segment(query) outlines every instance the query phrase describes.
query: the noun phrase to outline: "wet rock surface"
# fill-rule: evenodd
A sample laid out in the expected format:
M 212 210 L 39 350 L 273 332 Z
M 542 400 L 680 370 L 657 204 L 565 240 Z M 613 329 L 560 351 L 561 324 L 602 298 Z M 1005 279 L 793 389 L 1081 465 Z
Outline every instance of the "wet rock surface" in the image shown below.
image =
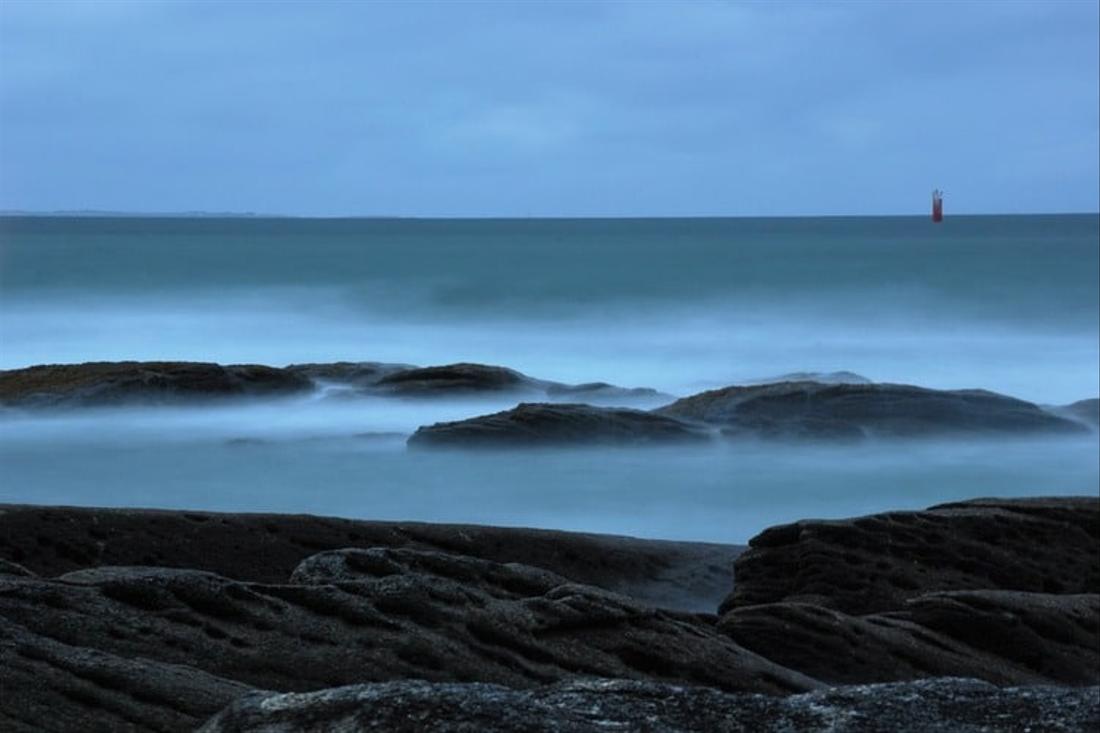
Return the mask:
M 286 730 L 425 731 L 530 731 L 552 733 L 590 733 L 616 731 L 690 732 L 831 731 L 838 733 L 898 732 L 973 733 L 1000 730 L 1089 731 L 1100 725 L 1100 690 L 1039 687 L 1004 689 L 967 679 L 936 679 L 916 682 L 845 687 L 785 697 L 725 693 L 712 689 L 623 681 L 577 680 L 521 691 L 485 684 L 435 684 L 413 681 L 357 686 L 300 695 L 251 696 L 240 700 L 203 726 L 203 733 Z
M 710 617 L 656 609 L 602 589 L 576 584 L 539 568 L 422 551 L 377 549 L 344 551 L 307 560 L 288 584 L 246 583 L 195 570 L 103 567 L 77 571 L 52 579 L 0 575 L 0 617 L 8 630 L 0 647 L 0 684 L 5 702 L 0 720 L 35 721 L 45 730 L 69 729 L 69 721 L 102 709 L 139 727 L 192 725 L 246 687 L 286 691 L 307 691 L 356 683 L 402 679 L 493 682 L 519 688 L 580 676 L 693 683 L 724 689 L 780 694 L 817 688 L 817 682 L 747 651 L 716 630 Z M 189 686 L 172 684 L 192 669 Z
M 0 371 L 0 404 L 15 407 L 63 407 L 196 402 L 229 398 L 282 396 L 310 391 L 312 383 L 307 377 L 284 370 L 260 365 L 222 365 L 206 363 L 174 362 L 96 362 L 82 364 L 37 366 L 21 369 Z
M 778 439 L 822 438 L 853 439 L 863 437 L 922 437 L 953 434 L 992 435 L 1041 433 L 1070 434 L 1083 431 L 1078 423 L 1051 414 L 1031 403 L 982 390 L 941 391 L 905 385 L 881 384 L 824 384 L 816 382 L 784 382 L 754 386 L 736 386 L 706 392 L 679 400 L 655 411 L 662 415 L 722 426 L 723 433 L 731 437 L 756 437 Z
M 860 683 L 962 674 L 1000 684 L 1098 684 L 1100 675 L 1100 499 L 1074 498 L 979 500 L 938 506 L 922 512 L 896 512 L 840 521 L 805 521 L 769 529 L 750 542 L 750 548 L 735 561 L 735 587 L 723 605 L 719 628 L 746 647 L 788 667 L 830 683 Z
M 256 693 L 257 688 L 201 671 L 192 666 L 176 664 L 99 650 L 81 640 L 75 645 L 38 634 L 0 616 L 0 729 L 13 733 L 40 733 L 44 731 L 192 731 L 196 725 L 243 696 Z
M 76 364 L 42 365 L 0 372 L 0 406 L 31 408 L 199 403 L 211 399 L 270 396 L 321 391 L 328 397 L 441 398 L 515 394 L 533 396 L 558 401 L 584 400 L 599 404 L 647 402 L 654 405 L 672 397 L 648 388 L 626 388 L 602 382 L 573 385 L 532 377 L 507 367 L 470 363 L 423 367 L 408 364 L 371 362 L 296 363 L 283 368 L 258 365 L 228 365 L 181 362 L 103 362 Z
M 0 689 L 0 730 L 143 730 L 234 730 L 706 730 L 1086 730 L 1100 722 L 1099 499 L 1081 498 L 985 499 L 840 521 L 805 521 L 766 530 L 736 562 L 737 581 L 721 616 L 660 607 L 715 584 L 737 548 L 502 528 L 370 522 L 303 517 L 0 506 Z
M 667 444 L 710 441 L 709 431 L 678 419 L 639 410 L 601 407 L 578 404 L 522 403 L 511 410 L 453 422 L 439 423 L 419 428 L 407 442 L 413 447 L 503 447 L 551 445 L 582 445 L 599 444 L 610 445 Z
M 1003 685 L 1058 684 L 1084 685 L 1100 683 L 1100 595 L 1029 594 L 999 591 L 957 591 L 917 596 L 897 612 L 856 616 L 812 604 L 794 603 L 763 604 L 734 609 L 723 616 L 718 627 L 741 645 L 783 665 L 833 684 L 910 680 L 935 676 L 967 676 Z
M 857 615 L 899 610 L 908 599 L 937 590 L 1002 590 L 1062 594 L 1100 593 L 1100 500 L 1087 497 L 1052 497 L 1039 499 L 983 499 L 936 506 L 924 511 L 892 512 L 844 520 L 807 520 L 770 528 L 750 540 L 750 548 L 735 561 L 736 587 L 722 605 L 722 611 L 759 603 L 794 602 L 814 603 Z
M 187 511 L 0 505 L 0 557 L 23 566 L 25 571 L 48 577 L 97 566 L 151 566 L 200 570 L 238 580 L 283 584 L 304 559 L 322 551 L 344 548 L 392 547 L 442 552 L 505 563 L 517 562 L 542 568 L 576 582 L 622 593 L 648 604 L 674 609 L 713 612 L 733 582 L 732 561 L 744 548 L 738 545 L 654 540 L 548 530 L 467 525 L 368 521 L 307 515 L 239 514 Z

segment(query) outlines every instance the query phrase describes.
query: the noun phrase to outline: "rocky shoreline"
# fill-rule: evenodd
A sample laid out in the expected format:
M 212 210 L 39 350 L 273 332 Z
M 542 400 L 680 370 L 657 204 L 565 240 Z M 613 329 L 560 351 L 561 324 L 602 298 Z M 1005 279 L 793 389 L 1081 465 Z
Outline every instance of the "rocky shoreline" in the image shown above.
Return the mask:
M 357 730 L 754 730 L 783 728 L 815 730 L 1088 730 L 1100 721 L 1100 498 L 982 499 L 839 521 L 806 520 L 765 530 L 745 548 L 520 529 L 346 520 L 319 517 L 25 506 L 0 506 L 0 726 L 6 730 L 274 730 L 347 728 Z
M 292 365 L 281 368 L 258 365 L 228 365 L 180 362 L 115 362 L 38 366 L 0 372 L 0 408 L 28 411 L 140 405 L 199 405 L 230 400 L 267 399 L 322 394 L 326 399 L 407 400 L 483 397 L 516 399 L 516 406 L 503 411 L 421 426 L 408 440 L 414 447 L 524 447 L 570 445 L 645 445 L 726 440 L 849 442 L 870 439 L 913 439 L 955 437 L 993 438 L 1080 435 L 1098 430 L 1098 400 L 1089 398 L 1067 405 L 1046 407 L 981 389 L 939 390 L 910 385 L 875 383 L 853 373 L 788 374 L 775 381 L 725 387 L 679 398 L 647 388 L 624 388 L 601 382 L 572 385 L 535 378 L 505 367 L 463 363 L 429 367 L 373 362 L 344 362 Z

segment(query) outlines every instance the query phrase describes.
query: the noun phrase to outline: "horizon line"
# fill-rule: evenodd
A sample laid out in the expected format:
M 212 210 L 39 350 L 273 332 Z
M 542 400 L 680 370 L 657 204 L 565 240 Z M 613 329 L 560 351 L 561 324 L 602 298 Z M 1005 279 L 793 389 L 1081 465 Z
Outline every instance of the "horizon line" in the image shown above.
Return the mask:
M 414 215 L 382 214 L 290 214 L 226 211 L 186 210 L 178 211 L 124 211 L 93 209 L 28 210 L 5 209 L 0 211 L 0 217 L 11 218 L 23 217 L 30 218 L 111 218 L 266 219 L 331 220 L 564 220 L 723 219 L 905 218 L 930 216 L 930 212 L 874 214 L 680 214 L 628 215 L 605 214 L 597 215 Z M 1088 211 L 977 212 L 946 214 L 945 218 L 992 216 L 1100 216 L 1100 210 Z

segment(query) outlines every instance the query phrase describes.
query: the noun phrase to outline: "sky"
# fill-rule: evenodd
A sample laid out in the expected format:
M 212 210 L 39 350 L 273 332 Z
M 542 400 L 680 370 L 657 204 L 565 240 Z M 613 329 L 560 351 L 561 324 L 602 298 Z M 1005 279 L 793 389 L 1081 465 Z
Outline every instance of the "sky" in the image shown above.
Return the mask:
M 948 213 L 1095 212 L 1100 207 L 1100 5 L 1096 0 L 857 2 L 328 2 L 64 2 L 4 0 L 0 4 L 0 210 L 227 211 L 309 216 L 741 216 L 924 214 L 933 188 L 943 188 Z

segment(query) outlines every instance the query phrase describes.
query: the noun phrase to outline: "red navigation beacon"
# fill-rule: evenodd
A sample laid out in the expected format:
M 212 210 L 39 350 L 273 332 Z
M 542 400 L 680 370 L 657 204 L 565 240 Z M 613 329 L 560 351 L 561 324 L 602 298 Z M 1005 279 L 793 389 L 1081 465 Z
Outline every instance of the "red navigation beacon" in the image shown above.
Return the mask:
M 937 189 L 932 192 L 932 221 L 936 223 L 942 222 L 943 218 L 943 192 Z

